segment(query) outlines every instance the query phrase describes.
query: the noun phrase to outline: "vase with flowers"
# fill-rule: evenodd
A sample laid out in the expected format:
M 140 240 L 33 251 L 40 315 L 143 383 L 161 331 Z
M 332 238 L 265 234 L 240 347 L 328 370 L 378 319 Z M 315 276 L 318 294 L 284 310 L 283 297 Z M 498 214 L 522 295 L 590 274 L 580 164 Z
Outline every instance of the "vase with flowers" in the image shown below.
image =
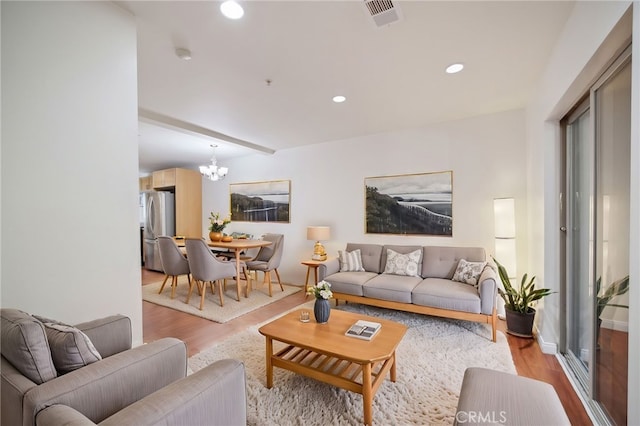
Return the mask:
M 215 213 L 211 212 L 209 219 L 210 221 L 209 232 L 210 230 L 209 237 L 212 241 L 221 241 L 223 235 L 222 233 L 224 229 L 231 221 L 231 214 L 229 214 L 223 218 L 219 212 Z
M 317 322 L 323 324 L 328 322 L 330 314 L 330 304 L 329 299 L 331 299 L 333 295 L 330 289 L 331 284 L 323 280 L 314 285 L 307 288 L 307 294 L 315 296 L 314 315 Z

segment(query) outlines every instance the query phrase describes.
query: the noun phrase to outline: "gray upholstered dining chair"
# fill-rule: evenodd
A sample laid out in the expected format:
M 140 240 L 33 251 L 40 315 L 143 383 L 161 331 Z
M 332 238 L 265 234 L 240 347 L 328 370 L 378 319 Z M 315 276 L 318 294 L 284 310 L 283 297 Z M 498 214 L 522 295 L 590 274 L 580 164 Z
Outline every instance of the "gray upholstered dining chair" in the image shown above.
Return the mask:
M 269 246 L 261 247 L 255 259 L 246 262 L 247 268 L 250 271 L 262 271 L 264 274 L 264 283 L 268 285 L 269 296 L 272 297 L 272 285 L 270 272 L 274 271 L 276 275 L 278 283 L 282 291 L 284 290 L 277 267 L 278 268 L 281 261 L 284 245 L 284 234 L 272 234 L 270 233 L 263 236 L 263 240 L 270 241 L 273 243 Z M 251 287 L 249 283 L 247 289 L 247 295 Z
M 196 282 L 201 299 L 199 309 L 203 309 L 206 292 L 206 286 L 208 283 L 213 294 L 214 292 L 214 283 L 218 288 L 218 292 L 220 300 L 220 305 L 224 306 L 223 290 L 226 286 L 226 279 L 236 276 L 236 267 L 235 262 L 220 260 L 212 253 L 204 239 L 199 239 L 187 238 L 185 242 L 187 257 L 193 278 L 187 297 L 186 302 L 188 304 L 193 290 L 193 283 Z M 241 263 L 241 267 L 245 273 L 245 277 L 247 281 L 247 287 L 250 287 L 250 276 L 246 272 L 244 263 Z M 237 285 L 240 286 L 240 277 L 235 277 Z
M 178 277 L 181 275 L 187 275 L 189 284 L 191 287 L 191 279 L 189 263 L 173 239 L 168 236 L 159 236 L 157 240 L 161 262 L 165 275 L 166 275 L 158 294 L 161 294 L 169 277 L 172 277 L 171 288 L 171 299 L 175 298 L 175 293 L 178 281 Z

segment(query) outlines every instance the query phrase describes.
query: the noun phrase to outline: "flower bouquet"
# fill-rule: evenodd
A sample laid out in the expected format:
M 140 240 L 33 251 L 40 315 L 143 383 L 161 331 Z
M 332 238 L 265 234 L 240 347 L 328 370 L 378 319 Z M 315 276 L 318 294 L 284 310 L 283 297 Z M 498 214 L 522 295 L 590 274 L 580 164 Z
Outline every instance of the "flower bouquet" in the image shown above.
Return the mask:
M 223 232 L 224 228 L 231 222 L 231 214 L 229 214 L 224 218 L 222 218 L 219 212 L 214 214 L 212 211 L 209 218 L 210 222 L 209 231 L 212 232 Z

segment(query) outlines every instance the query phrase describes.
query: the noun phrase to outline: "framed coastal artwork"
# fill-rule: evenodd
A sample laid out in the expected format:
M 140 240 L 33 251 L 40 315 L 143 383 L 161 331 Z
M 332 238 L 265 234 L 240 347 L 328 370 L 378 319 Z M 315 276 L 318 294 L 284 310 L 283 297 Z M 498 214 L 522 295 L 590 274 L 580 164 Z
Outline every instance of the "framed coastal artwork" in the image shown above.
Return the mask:
M 365 178 L 365 233 L 370 234 L 394 234 L 409 235 L 452 236 L 453 213 L 452 208 L 452 170 L 443 172 L 371 177 Z
M 232 215 L 232 221 L 237 222 L 275 222 L 290 223 L 290 180 L 275 180 L 270 181 L 230 184 L 230 211 Z

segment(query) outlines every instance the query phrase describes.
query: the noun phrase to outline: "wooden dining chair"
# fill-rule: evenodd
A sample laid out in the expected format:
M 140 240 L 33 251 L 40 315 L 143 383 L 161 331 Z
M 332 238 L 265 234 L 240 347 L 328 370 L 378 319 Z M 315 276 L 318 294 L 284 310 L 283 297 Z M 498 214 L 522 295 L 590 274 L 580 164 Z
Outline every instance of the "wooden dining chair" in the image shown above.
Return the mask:
M 157 240 L 160 258 L 164 273 L 165 273 L 165 278 L 158 293 L 161 294 L 169 277 L 172 277 L 171 286 L 171 299 L 175 298 L 175 293 L 180 275 L 187 275 L 189 286 L 191 286 L 191 279 L 189 263 L 180 250 L 173 238 L 166 236 L 159 236 Z

